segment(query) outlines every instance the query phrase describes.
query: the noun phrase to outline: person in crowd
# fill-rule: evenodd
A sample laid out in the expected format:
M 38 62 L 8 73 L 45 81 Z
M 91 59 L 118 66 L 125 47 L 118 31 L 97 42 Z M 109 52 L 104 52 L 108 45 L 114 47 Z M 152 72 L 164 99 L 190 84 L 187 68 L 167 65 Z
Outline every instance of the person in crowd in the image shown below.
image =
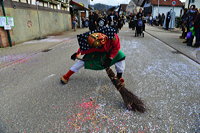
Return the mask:
M 115 28 L 118 34 L 119 30 L 119 23 L 120 17 L 118 12 L 116 11 L 115 10 L 115 15 L 117 18 Z
M 166 20 L 166 26 L 165 24 L 166 28 L 164 29 L 168 30 L 169 28 L 169 24 L 171 19 L 171 15 L 170 10 L 168 13 L 167 11 Z
M 175 11 L 171 9 L 170 12 L 171 16 L 170 14 L 171 18 L 170 23 L 169 22 L 169 27 L 170 29 L 174 29 L 175 27 L 175 19 L 176 15 Z
M 153 25 L 153 18 L 152 14 L 150 14 L 149 19 L 149 23 L 152 27 Z
M 130 22 L 130 17 L 132 13 L 128 14 L 130 15 L 126 15 L 126 22 L 130 23 L 128 22 Z M 130 27 L 129 26 L 129 28 L 130 28 Z
M 103 13 L 103 18 L 105 21 L 104 26 L 108 25 L 107 24 L 107 17 L 106 13 Z
M 76 31 L 77 23 L 78 20 L 76 16 L 74 15 L 72 18 L 72 30 L 73 28 L 75 32 Z
M 139 19 L 142 19 L 144 15 L 142 8 L 140 8 L 139 11 L 136 16 L 138 20 Z
M 115 28 L 117 32 L 117 27 L 118 17 L 115 12 L 116 11 L 112 11 L 108 16 L 107 19 L 109 27 L 110 26 L 114 28 L 114 30 Z
M 143 31 L 145 31 L 145 27 L 144 18 L 143 20 L 144 14 L 142 8 L 140 8 L 139 11 L 136 16 L 138 21 L 140 18 L 143 22 Z
M 90 12 L 89 19 L 89 30 L 91 31 L 96 29 L 96 15 L 95 17 L 94 12 Z
M 196 6 L 195 5 L 191 5 L 190 8 L 186 14 L 186 18 L 187 28 L 187 32 L 189 32 L 192 28 L 193 26 L 194 28 L 194 21 L 197 14 Z M 184 43 L 187 43 L 187 46 L 192 46 L 193 41 L 194 37 L 194 35 L 192 35 L 188 38 L 187 39 Z
M 99 13 L 100 15 L 99 11 L 96 10 L 94 13 L 94 17 L 96 26 L 97 26 L 97 20 L 99 17 Z
M 187 19 L 186 14 L 188 9 L 185 8 L 183 12 L 183 15 L 181 17 L 181 23 L 182 35 L 180 37 L 181 39 L 185 39 L 186 37 L 187 32 L 187 28 L 186 23 L 187 25 L 186 21 L 186 17 Z
M 134 20 L 135 15 L 132 13 L 128 16 L 128 18 L 129 24 L 128 22 L 129 26 L 130 30 L 131 28 L 134 29 L 135 29 Z
M 163 26 L 165 18 L 165 14 L 163 13 L 162 12 L 161 21 L 161 26 Z
M 119 15 L 118 22 L 118 29 L 122 30 L 120 29 L 122 28 L 124 24 L 124 20 L 122 14 L 120 17 Z
M 162 26 L 162 17 L 159 12 L 158 17 L 158 22 L 159 26 Z
M 106 21 L 103 16 L 104 15 L 99 14 L 98 16 L 99 16 L 97 20 L 97 27 L 99 28 L 105 26 Z
M 195 33 L 196 41 L 193 47 L 197 48 L 200 47 L 200 8 L 199 11 L 196 16 L 194 22 Z
M 85 17 L 81 17 L 82 27 L 83 29 L 85 26 L 85 19 L 86 21 Z
M 125 26 L 126 20 L 126 18 L 124 14 L 122 14 L 123 23 Z

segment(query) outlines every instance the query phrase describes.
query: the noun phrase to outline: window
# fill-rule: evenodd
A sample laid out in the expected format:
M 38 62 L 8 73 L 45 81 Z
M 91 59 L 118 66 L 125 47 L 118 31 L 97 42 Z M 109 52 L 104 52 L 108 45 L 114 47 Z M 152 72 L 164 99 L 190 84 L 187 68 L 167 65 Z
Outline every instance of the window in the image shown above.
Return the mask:
M 27 3 L 27 0 L 20 0 L 20 2 L 25 3 Z
M 49 8 L 57 10 L 62 10 L 63 7 L 63 10 L 67 10 L 65 9 L 68 8 L 67 4 L 65 4 L 71 0 L 11 0 L 17 2 L 25 3 L 33 5 L 36 5 L 37 2 L 38 6 Z M 62 9 L 61 7 L 62 5 Z
M 44 3 L 44 7 L 48 7 L 48 3 Z

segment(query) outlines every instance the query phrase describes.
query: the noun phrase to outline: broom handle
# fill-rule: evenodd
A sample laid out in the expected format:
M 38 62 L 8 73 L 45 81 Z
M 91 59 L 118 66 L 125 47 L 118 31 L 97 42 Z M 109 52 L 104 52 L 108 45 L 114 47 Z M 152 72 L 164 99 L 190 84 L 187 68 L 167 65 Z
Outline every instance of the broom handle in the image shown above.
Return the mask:
M 114 72 L 113 72 L 111 68 L 106 68 L 106 73 L 107 71 L 108 76 L 111 80 L 113 84 L 114 84 L 116 88 L 120 93 L 123 99 L 125 104 L 129 110 L 138 111 L 144 113 L 146 109 L 145 108 L 144 103 L 135 95 L 131 92 L 127 90 L 117 77 L 116 77 Z
M 108 76 L 111 80 L 112 82 L 115 86 L 118 91 L 119 91 L 124 87 L 120 81 L 115 75 L 115 74 L 111 68 L 106 68 L 106 71 Z

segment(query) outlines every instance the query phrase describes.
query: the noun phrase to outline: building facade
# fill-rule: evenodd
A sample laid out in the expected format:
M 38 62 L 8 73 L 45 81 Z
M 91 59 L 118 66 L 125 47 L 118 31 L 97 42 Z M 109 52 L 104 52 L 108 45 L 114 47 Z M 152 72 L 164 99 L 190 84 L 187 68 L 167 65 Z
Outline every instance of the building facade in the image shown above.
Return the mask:
M 145 14 L 147 15 L 151 14 L 154 18 L 160 14 L 164 13 L 166 16 L 167 12 L 170 12 L 168 11 L 173 10 L 175 13 L 176 17 L 179 17 L 181 13 L 182 7 L 183 9 L 183 4 L 180 0 L 176 0 L 176 1 L 177 2 L 173 3 L 174 0 L 150 0 L 148 1 L 144 4 L 144 6 Z
M 152 6 L 152 15 L 154 19 L 157 15 L 158 16 L 159 13 L 162 15 L 163 12 L 166 16 L 167 12 L 169 12 L 171 10 L 173 10 L 175 12 L 175 16 L 178 17 L 180 16 L 182 7 L 178 7 L 166 6 L 159 6 L 161 7 L 156 6 Z
M 137 5 L 132 1 L 130 1 L 129 4 L 128 4 L 126 9 L 127 15 L 129 15 L 137 12 L 136 7 L 137 9 Z
M 65 31 L 71 29 L 71 17 L 69 9 L 69 0 L 7 0 L 2 2 L 1 5 L 0 16 L 9 17 L 11 17 L 13 22 L 13 26 L 11 26 L 11 29 L 7 30 L 4 28 L 9 24 L 6 24 L 6 26 L 1 25 L 0 30 L 0 47 L 6 47 L 10 45 L 15 45 L 15 44 L 34 39 L 36 39 L 44 37 L 48 35 L 54 34 Z M 8 33 L 10 34 L 10 39 L 8 34 Z M 3 20 L 2 18 L 1 21 Z
M 82 17 L 87 18 L 89 17 L 89 13 L 90 9 L 89 8 L 90 0 L 71 0 L 70 2 L 71 8 L 70 6 L 70 11 L 72 16 L 75 15 L 78 19 L 78 27 L 82 27 L 82 19 L 81 19 Z

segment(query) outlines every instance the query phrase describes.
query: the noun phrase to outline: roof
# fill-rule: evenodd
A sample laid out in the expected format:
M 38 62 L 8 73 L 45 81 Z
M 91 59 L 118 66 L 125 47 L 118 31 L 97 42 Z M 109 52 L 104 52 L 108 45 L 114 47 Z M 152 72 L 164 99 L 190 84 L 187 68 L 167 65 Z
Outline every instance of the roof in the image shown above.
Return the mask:
M 70 5 L 72 5 L 74 9 L 81 10 L 91 10 L 87 8 L 78 3 L 71 0 L 70 3 Z
M 142 6 L 147 0 L 130 0 L 132 1 L 138 6 Z
M 173 0 L 159 0 L 159 6 L 172 6 L 172 1 L 175 1 Z M 175 0 L 176 2 L 176 6 L 175 4 L 176 8 L 178 6 L 183 6 L 183 3 L 179 0 Z M 151 1 L 151 5 L 156 5 L 157 7 L 158 3 L 158 0 L 149 0 Z

